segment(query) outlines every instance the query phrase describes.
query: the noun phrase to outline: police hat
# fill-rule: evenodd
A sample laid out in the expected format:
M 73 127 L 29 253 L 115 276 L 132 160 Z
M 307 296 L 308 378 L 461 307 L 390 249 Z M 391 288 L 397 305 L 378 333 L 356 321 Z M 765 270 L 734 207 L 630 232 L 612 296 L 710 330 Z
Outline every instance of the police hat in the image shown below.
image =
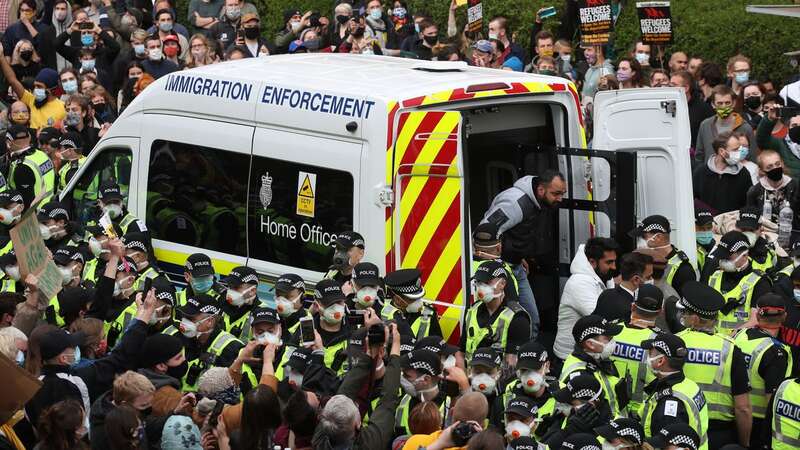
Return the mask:
M 572 333 L 576 343 L 584 342 L 587 339 L 602 335 L 605 336 L 614 336 L 618 334 L 622 331 L 622 326 L 608 321 L 604 318 L 598 315 L 590 315 L 580 318 L 573 327 Z
M 306 288 L 304 281 L 300 276 L 295 274 L 290 273 L 288 274 L 284 274 L 279 277 L 276 282 L 274 287 L 275 291 L 288 292 L 294 289 L 299 289 L 304 292 Z
M 290 355 L 286 365 L 290 367 L 300 373 L 304 373 L 309 363 L 312 351 L 310 349 L 303 347 L 299 347 L 294 349 Z
M 475 366 L 482 366 L 490 368 L 499 368 L 502 361 L 500 352 L 490 347 L 482 347 L 484 348 L 479 348 L 473 353 L 472 358 L 469 362 L 470 367 Z
M 6 139 L 9 140 L 24 139 L 22 138 L 30 137 L 28 127 L 22 124 L 11 123 L 7 130 L 6 135 Z
M 663 303 L 663 293 L 659 287 L 649 284 L 645 284 L 639 287 L 636 298 L 634 302 L 637 308 L 642 311 L 648 313 L 657 313 L 662 309 Z
M 0 268 L 4 268 L 8 266 L 12 266 L 17 265 L 17 258 L 14 250 L 13 249 L 6 253 L 7 254 L 0 255 Z
M 100 186 L 98 192 L 98 197 L 101 201 L 106 202 L 113 200 L 122 200 L 123 198 L 121 193 L 120 186 L 112 181 L 104 181 Z
M 81 135 L 75 132 L 67 132 L 61 136 L 59 142 L 59 146 L 66 149 L 68 148 L 71 149 L 79 150 L 79 151 L 83 149 L 83 143 Z
M 433 376 L 440 376 L 442 369 L 442 363 L 439 355 L 431 351 L 423 349 L 418 350 L 413 350 L 403 357 L 401 364 L 402 368 L 409 369 L 414 369 L 419 372 Z
M 723 235 L 712 252 L 713 256 L 719 260 L 727 259 L 732 254 L 734 254 L 742 250 L 749 249 L 750 246 L 748 238 L 740 231 L 729 231 Z
M 323 307 L 327 307 L 337 302 L 346 300 L 346 296 L 343 294 L 340 283 L 331 279 L 324 279 L 317 283 L 314 293 L 314 297 Z
M 0 193 L 0 208 L 6 208 L 10 205 L 14 203 L 24 204 L 24 199 L 18 191 L 9 189 Z
M 586 401 L 599 398 L 602 394 L 602 388 L 599 382 L 592 373 L 584 372 L 571 378 L 566 381 L 565 386 L 554 393 L 554 397 L 558 402 L 569 403 L 574 400 L 581 400 Z
M 49 144 L 56 148 L 59 145 L 62 135 L 61 131 L 56 128 L 52 127 L 46 127 L 40 130 L 38 138 L 41 144 Z
M 185 271 L 190 273 L 193 278 L 208 276 L 213 276 L 215 273 L 210 257 L 208 255 L 201 253 L 194 253 L 188 257 L 185 266 Z
M 680 309 L 685 309 L 703 318 L 709 319 L 713 319 L 717 317 L 718 313 L 723 307 L 725 303 L 724 299 L 721 293 L 706 284 L 692 280 L 685 283 L 682 290 L 683 295 L 675 305 Z
M 679 336 L 669 333 L 659 333 L 652 339 L 642 340 L 641 347 L 646 350 L 653 349 L 657 350 L 661 353 L 670 358 L 685 358 L 688 353 L 685 343 Z
M 526 418 L 536 417 L 538 412 L 538 408 L 535 402 L 529 396 L 517 396 L 510 401 L 504 410 L 504 414 L 508 414 L 511 413 Z
M 190 317 L 196 316 L 200 314 L 208 314 L 215 315 L 220 313 L 221 309 L 217 301 L 211 296 L 204 294 L 195 294 L 188 297 L 184 306 L 178 309 L 183 316 Z
M 538 443 L 533 437 L 529 436 L 521 436 L 511 441 L 508 445 L 511 450 L 537 450 L 540 448 Z
M 594 435 L 586 433 L 577 433 L 568 436 L 562 443 L 559 450 L 602 450 L 602 447 Z
M 789 252 L 789 256 L 792 257 L 796 257 L 800 256 L 800 240 L 796 241 L 791 244 L 791 248 Z
M 492 260 L 481 263 L 476 269 L 472 279 L 479 282 L 487 283 L 496 278 L 502 278 L 508 281 L 509 275 L 505 268 L 505 265 L 502 260 Z
M 429 350 L 443 357 L 455 354 L 458 350 L 458 348 L 447 343 L 442 337 L 433 335 L 431 336 L 427 336 L 418 340 L 414 346 L 414 349 L 424 349 Z
M 707 225 L 713 222 L 714 217 L 710 210 L 704 209 L 697 209 L 695 212 L 695 224 L 702 226 Z
M 151 286 L 154 290 L 156 299 L 165 303 L 171 307 L 174 307 L 177 302 L 176 297 L 176 292 L 174 287 L 165 275 L 159 275 L 153 279 Z
M 739 230 L 746 231 L 750 231 L 755 230 L 759 227 L 760 211 L 756 208 L 750 207 L 740 209 L 739 213 L 739 217 L 735 225 Z
M 473 232 L 472 237 L 473 243 L 479 246 L 493 246 L 499 243 L 499 228 L 494 223 L 486 222 L 478 225 Z
M 422 286 L 421 273 L 418 269 L 402 269 L 389 273 L 385 276 L 384 281 L 386 289 L 407 299 L 415 300 L 424 297 L 425 293 L 424 287 Z
M 534 370 L 539 370 L 548 360 L 549 355 L 544 346 L 536 341 L 529 341 L 519 347 L 517 355 L 518 359 L 516 364 L 517 369 Z
M 352 281 L 360 287 L 371 286 L 376 287 L 380 287 L 382 283 L 379 270 L 375 264 L 367 262 L 362 262 L 353 267 Z
M 634 237 L 638 237 L 648 233 L 670 233 L 671 229 L 669 221 L 666 217 L 659 215 L 652 215 L 645 218 L 639 226 L 629 232 L 629 236 Z
M 758 316 L 761 317 L 777 316 L 786 312 L 786 303 L 783 296 L 773 293 L 767 293 L 757 299 Z
M 233 269 L 222 281 L 225 284 L 230 288 L 235 288 L 243 284 L 258 285 L 258 277 L 255 269 L 245 266 L 240 266 Z
M 655 434 L 650 438 L 645 441 L 656 448 L 664 448 L 673 445 L 683 448 L 687 448 L 691 450 L 697 450 L 700 445 L 700 438 L 696 432 L 688 424 L 677 421 L 668 425 Z
M 136 277 L 138 271 L 135 262 L 129 257 L 125 256 L 119 260 L 117 267 L 117 273 L 129 273 Z
M 251 325 L 255 325 L 260 323 L 264 323 L 277 324 L 281 323 L 280 318 L 276 310 L 268 307 L 259 306 L 259 307 L 254 308 L 251 315 L 252 319 Z
M 67 208 L 63 203 L 56 201 L 51 201 L 41 207 L 37 214 L 37 217 L 40 222 L 44 222 L 51 219 L 56 220 L 62 220 L 69 221 L 70 217 Z
M 616 439 L 626 439 L 633 442 L 636 445 L 640 445 L 644 442 L 645 435 L 643 427 L 640 421 L 630 418 L 618 418 L 605 425 L 594 428 L 595 433 L 604 438 L 605 440 L 610 442 Z
M 62 246 L 53 252 L 53 261 L 57 264 L 61 266 L 65 266 L 73 261 L 77 261 L 83 264 L 84 260 L 83 254 L 78 250 L 78 247 L 74 246 Z
M 122 240 L 124 244 L 126 249 L 134 250 L 139 251 L 148 255 L 147 238 L 143 233 L 139 232 L 129 232 L 123 236 Z
M 401 333 L 400 338 L 401 336 L 400 354 L 405 355 L 409 353 L 414 350 L 416 339 L 413 334 L 407 333 Z
M 338 234 L 335 243 L 336 246 L 348 250 L 354 247 L 357 247 L 361 249 L 365 249 L 365 242 L 363 237 L 359 233 L 352 231 L 345 231 Z

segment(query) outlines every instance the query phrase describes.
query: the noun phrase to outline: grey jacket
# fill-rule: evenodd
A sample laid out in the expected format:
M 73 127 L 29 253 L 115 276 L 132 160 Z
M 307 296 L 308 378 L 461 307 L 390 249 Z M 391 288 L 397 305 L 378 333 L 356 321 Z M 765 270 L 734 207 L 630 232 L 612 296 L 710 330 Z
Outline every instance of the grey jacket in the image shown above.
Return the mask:
M 696 161 L 694 166 L 701 164 L 710 159 L 714 154 L 713 142 L 718 135 L 716 127 L 718 117 L 715 115 L 706 119 L 700 124 L 695 145 L 695 157 Z M 750 151 L 747 159 L 755 162 L 755 150 L 757 146 L 753 130 L 744 118 L 737 113 L 733 113 L 735 121 L 733 127 L 733 131 L 739 131 L 746 135 L 749 142 Z M 706 161 L 699 161 L 702 157 Z

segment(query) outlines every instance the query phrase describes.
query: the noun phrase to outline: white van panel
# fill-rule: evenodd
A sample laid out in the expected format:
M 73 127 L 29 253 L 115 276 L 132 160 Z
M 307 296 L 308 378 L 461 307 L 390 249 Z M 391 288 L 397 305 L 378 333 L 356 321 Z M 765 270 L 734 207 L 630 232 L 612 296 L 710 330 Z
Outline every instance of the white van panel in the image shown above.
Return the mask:
M 696 263 L 693 197 L 691 178 L 687 176 L 691 171 L 689 156 L 691 133 L 685 94 L 679 88 L 659 88 L 655 89 L 628 89 L 598 92 L 594 98 L 595 124 L 592 148 L 612 151 L 630 149 L 637 150 L 637 221 L 650 215 L 659 214 L 669 218 L 672 229 L 671 238 L 673 244 L 686 252 L 694 265 Z M 610 177 L 598 167 L 593 167 L 594 172 L 593 179 L 598 192 L 609 192 Z

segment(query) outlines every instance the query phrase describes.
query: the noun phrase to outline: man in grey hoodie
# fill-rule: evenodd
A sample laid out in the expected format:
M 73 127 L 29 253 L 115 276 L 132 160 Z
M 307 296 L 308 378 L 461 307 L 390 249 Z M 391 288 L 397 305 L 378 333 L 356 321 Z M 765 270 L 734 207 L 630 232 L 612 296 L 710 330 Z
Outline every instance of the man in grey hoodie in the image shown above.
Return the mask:
M 502 260 L 512 265 L 519 287 L 519 302 L 528 313 L 531 319 L 531 339 L 537 338 L 540 321 L 538 310 L 527 274 L 537 267 L 537 259 L 544 261 L 546 256 L 553 255 L 555 250 L 553 246 L 557 240 L 554 234 L 554 222 L 557 218 L 557 208 L 566 192 L 565 177 L 557 171 L 547 170 L 538 176 L 525 176 L 516 181 L 513 186 L 499 193 L 493 200 L 481 222 L 489 222 L 497 226 L 502 240 Z

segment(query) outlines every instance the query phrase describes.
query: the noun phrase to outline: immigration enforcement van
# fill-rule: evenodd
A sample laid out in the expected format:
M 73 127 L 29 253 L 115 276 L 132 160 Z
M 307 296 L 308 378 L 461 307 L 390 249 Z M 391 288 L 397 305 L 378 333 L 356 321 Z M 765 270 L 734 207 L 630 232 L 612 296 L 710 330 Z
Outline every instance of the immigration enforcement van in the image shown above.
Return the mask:
M 559 238 L 550 261 L 537 261 L 540 270 L 534 283 L 544 322 L 556 315 L 559 290 L 578 245 L 593 235 L 612 236 L 631 247 L 626 232 L 648 214 L 663 214 L 672 221 L 673 242 L 694 258 L 693 206 L 688 152 L 690 137 L 685 95 L 677 89 L 645 89 L 599 92 L 594 101 L 593 150 L 588 150 L 576 87 L 566 79 L 446 63 L 361 55 L 306 54 L 244 59 L 166 75 L 148 87 L 127 108 L 89 155 L 89 160 L 60 195 L 82 222 L 96 214 L 96 179 L 116 179 L 127 193 L 128 209 L 146 222 L 159 263 L 173 281 L 182 282 L 183 265 L 189 253 L 208 253 L 218 273 L 226 274 L 237 265 L 253 266 L 267 284 L 283 273 L 295 272 L 312 284 L 321 279 L 331 262 L 331 244 L 339 231 L 357 230 L 366 238 L 366 260 L 376 263 L 384 273 L 404 267 L 420 267 L 429 301 L 436 305 L 444 333 L 454 339 L 470 293 L 470 232 L 480 221 L 493 197 L 523 176 L 557 168 L 567 176 L 568 190 L 554 234 Z

